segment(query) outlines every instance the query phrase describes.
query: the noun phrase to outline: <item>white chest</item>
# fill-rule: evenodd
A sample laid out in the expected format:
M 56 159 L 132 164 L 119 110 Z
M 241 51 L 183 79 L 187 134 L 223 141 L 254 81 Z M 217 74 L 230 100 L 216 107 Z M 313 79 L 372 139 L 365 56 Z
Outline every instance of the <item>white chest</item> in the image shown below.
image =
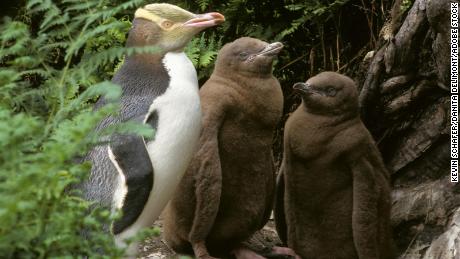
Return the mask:
M 158 118 L 157 128 L 153 141 L 147 142 L 146 145 L 154 170 L 154 185 L 144 209 L 136 222 L 123 232 L 120 237 L 129 237 L 141 228 L 149 226 L 155 221 L 170 199 L 186 170 L 197 147 L 201 128 L 201 115 L 198 82 L 195 68 L 191 62 L 184 53 L 167 53 L 163 60 L 163 63 L 170 77 L 170 81 L 169 86 L 164 94 L 156 98 L 150 107 L 149 114 L 154 111 L 157 112 Z
M 199 136 L 201 128 L 201 113 L 199 96 L 198 83 L 195 69 L 190 61 L 184 53 L 168 53 L 163 60 L 166 69 L 170 77 L 170 83 L 168 88 L 164 94 L 156 99 L 155 99 L 149 110 L 158 112 L 158 126 L 154 140 L 146 144 L 151 158 L 155 173 L 155 178 L 154 191 L 163 189 L 163 185 L 170 189 L 174 189 L 177 179 L 181 179 L 183 174 L 190 161 L 191 157 L 197 146 Z

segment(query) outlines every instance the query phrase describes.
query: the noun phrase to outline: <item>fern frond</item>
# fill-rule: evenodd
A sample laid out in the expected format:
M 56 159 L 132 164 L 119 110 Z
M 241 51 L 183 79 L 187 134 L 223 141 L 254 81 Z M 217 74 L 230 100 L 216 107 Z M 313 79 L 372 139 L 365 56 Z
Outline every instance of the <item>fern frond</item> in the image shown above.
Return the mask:
M 33 11 L 38 5 L 38 8 L 42 10 L 46 10 L 49 9 L 52 4 L 53 3 L 49 0 L 29 0 L 28 2 L 27 0 L 26 7 L 27 9 Z
M 53 18 L 55 19 L 51 19 L 47 24 L 42 24 L 40 28 L 42 32 L 43 31 L 46 31 L 53 27 L 54 26 L 60 25 L 64 25 L 68 23 L 70 19 L 68 14 L 66 13 L 62 14 L 58 15 L 60 16 L 54 17 Z
M 94 25 L 94 23 L 99 22 L 104 19 L 104 14 L 103 12 L 93 13 L 83 12 L 72 17 L 72 22 L 69 26 L 73 29 L 77 26 L 84 27 L 82 26 L 88 27 Z
M 98 5 L 99 5 L 99 2 L 95 1 L 87 1 L 83 2 L 79 1 L 74 1 L 76 2 L 69 2 L 72 4 L 68 6 L 68 7 L 64 9 L 64 12 L 69 13 L 74 11 L 78 12 L 85 11 L 85 12 L 94 8 Z M 67 3 L 69 3 L 68 0 Z
M 197 46 L 199 43 L 200 39 L 198 38 L 193 38 L 189 44 L 186 47 L 184 51 L 188 57 L 192 62 L 195 67 L 197 67 L 199 60 L 199 54 L 200 50 Z
M 305 4 L 288 4 L 290 5 L 286 5 L 285 7 L 287 10 L 294 11 L 301 10 L 305 8 Z
M 95 28 L 88 31 L 79 37 L 73 42 L 70 44 L 66 51 L 66 56 L 65 54 L 64 60 L 68 61 L 71 57 L 77 54 L 78 50 L 82 48 L 86 43 L 88 40 L 109 30 L 110 29 L 117 28 L 121 28 L 124 26 L 123 22 L 117 21 L 109 24 L 105 24 L 98 26 Z
M 37 75 L 42 77 L 45 78 L 50 74 L 45 70 L 41 68 L 33 68 L 35 69 L 24 70 L 19 72 L 18 75 L 19 76 L 21 77 L 29 75 Z
M 195 1 L 198 5 L 200 7 L 201 11 L 205 11 L 211 2 L 211 0 L 195 0 Z
M 128 9 L 132 9 L 141 5 L 145 3 L 145 1 L 141 0 L 130 0 L 117 5 L 106 9 L 101 12 L 104 20 L 114 16 L 116 14 Z
M 0 87 L 1 90 L 3 86 L 14 82 L 21 78 L 17 70 L 9 68 L 3 68 L 1 69 L 0 70 L 0 85 L 2 85 L 2 87 Z
M 95 97 L 102 96 L 104 96 L 108 101 L 112 101 L 116 100 L 120 97 L 122 92 L 120 86 L 117 85 L 108 81 L 104 81 L 94 85 L 90 88 L 89 88 L 82 93 L 80 95 L 77 99 L 74 100 L 70 106 L 74 106 L 87 101 Z
M 59 42 L 49 43 L 45 45 L 41 45 L 38 47 L 38 51 L 40 51 L 47 52 L 57 48 L 61 48 L 63 49 L 67 48 L 70 44 L 70 42 L 66 41 L 63 41 Z
M 50 26 L 49 24 L 53 22 L 51 21 L 57 20 L 61 15 L 61 11 L 55 6 L 51 6 L 51 8 L 46 11 L 44 15 L 44 18 L 40 26 L 40 29 L 46 28 Z
M 26 68 L 34 67 L 38 64 L 37 62 L 38 60 L 30 56 L 19 56 L 12 61 L 11 64 L 17 66 L 17 67 Z
M 208 51 L 207 51 L 200 56 L 199 62 L 200 66 L 206 67 L 211 64 L 214 59 L 217 55 L 217 51 L 214 51 L 210 50 Z
M 40 1 L 32 0 L 33 1 L 28 1 L 26 7 L 29 11 L 32 14 L 36 14 L 44 12 L 48 10 L 57 8 L 56 4 L 54 4 L 52 0 L 44 0 Z
M 94 71 L 94 67 L 95 68 L 102 66 L 109 63 L 113 63 L 117 60 L 121 59 L 124 55 L 128 56 L 136 54 L 149 53 L 155 53 L 159 51 L 159 48 L 154 46 L 145 46 L 143 47 L 129 47 L 131 48 L 118 47 L 105 50 L 82 57 L 82 61 L 81 61 L 80 65 L 85 68 L 84 71 Z
M 6 57 L 6 56 L 21 55 L 26 54 L 29 50 L 30 39 L 25 37 L 21 37 L 23 38 L 18 38 L 9 48 L 3 51 L 2 52 L 0 55 L 0 60 Z
M 2 34 L 0 34 L 0 38 L 2 47 L 3 49 L 5 46 L 9 41 L 21 38 L 29 38 L 30 36 L 29 29 L 28 31 L 28 26 L 22 22 L 12 21 L 14 22 L 11 22 L 7 25 L 2 27 Z

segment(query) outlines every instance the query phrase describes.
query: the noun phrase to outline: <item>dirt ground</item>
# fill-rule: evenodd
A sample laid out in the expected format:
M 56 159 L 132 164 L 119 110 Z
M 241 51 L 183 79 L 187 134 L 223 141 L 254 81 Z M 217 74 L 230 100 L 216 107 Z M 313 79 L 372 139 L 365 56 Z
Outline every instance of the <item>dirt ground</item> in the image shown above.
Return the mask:
M 161 235 L 158 237 L 152 237 L 147 239 L 140 245 L 139 250 L 139 259 L 154 259 L 177 258 L 185 258 L 181 255 L 179 255 L 170 249 L 168 247 L 162 237 L 162 220 L 160 219 L 155 222 L 155 226 L 161 230 Z M 247 245 L 256 251 L 259 251 L 270 248 L 276 245 L 282 245 L 276 233 L 275 227 L 273 218 L 272 220 L 271 218 L 264 228 L 258 232 L 248 241 Z

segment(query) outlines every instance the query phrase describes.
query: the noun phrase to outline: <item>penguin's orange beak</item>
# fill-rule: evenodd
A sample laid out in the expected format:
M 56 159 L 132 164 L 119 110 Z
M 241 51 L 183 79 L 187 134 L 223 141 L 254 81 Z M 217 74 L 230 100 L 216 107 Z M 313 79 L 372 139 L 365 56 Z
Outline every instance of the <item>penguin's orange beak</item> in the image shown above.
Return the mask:
M 199 14 L 197 15 L 193 18 L 184 23 L 184 26 L 189 27 L 198 27 L 205 28 L 215 26 L 221 24 L 225 21 L 225 17 L 221 14 L 217 12 L 209 12 L 211 13 Z

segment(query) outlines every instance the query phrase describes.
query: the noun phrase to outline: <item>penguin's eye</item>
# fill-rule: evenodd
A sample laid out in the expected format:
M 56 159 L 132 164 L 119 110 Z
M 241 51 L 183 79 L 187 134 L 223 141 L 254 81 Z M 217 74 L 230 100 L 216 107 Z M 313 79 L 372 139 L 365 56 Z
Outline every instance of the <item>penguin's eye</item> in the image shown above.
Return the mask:
M 239 54 L 239 58 L 243 60 L 245 60 L 248 56 L 249 54 L 246 52 L 240 52 Z
M 327 96 L 332 97 L 336 96 L 337 92 L 337 90 L 336 89 L 332 87 L 328 87 L 325 92 Z
M 163 28 L 168 29 L 172 27 L 173 23 L 173 22 L 166 20 L 167 21 L 163 21 L 161 25 Z

